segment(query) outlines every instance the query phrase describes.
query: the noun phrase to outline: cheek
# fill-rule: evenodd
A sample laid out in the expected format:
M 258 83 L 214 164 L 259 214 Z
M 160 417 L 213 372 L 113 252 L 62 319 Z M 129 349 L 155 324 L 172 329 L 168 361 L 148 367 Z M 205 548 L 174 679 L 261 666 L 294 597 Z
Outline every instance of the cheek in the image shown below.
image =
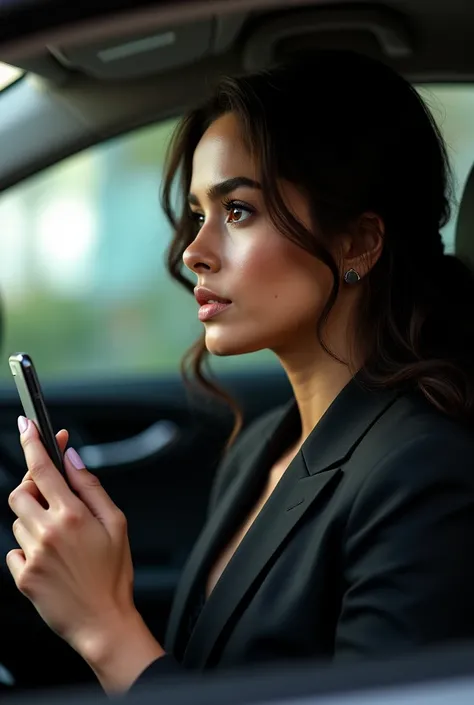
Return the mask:
M 206 328 L 206 344 L 209 351 L 216 355 L 231 355 L 249 353 L 264 349 L 276 350 L 302 335 L 314 336 L 319 316 L 331 290 L 332 278 L 330 270 L 323 264 L 297 246 L 271 231 L 265 238 L 255 237 L 246 239 L 231 237 L 225 249 L 225 269 L 229 295 L 234 299 L 235 309 L 229 311 L 229 317 L 217 318 L 214 324 Z
M 327 267 L 297 246 L 278 235 L 270 234 L 265 239 L 265 244 L 254 241 L 232 254 L 232 266 L 235 274 L 239 299 L 254 308 L 271 307 L 277 303 L 279 312 L 283 315 L 285 311 L 291 311 L 308 309 L 317 310 L 325 301 L 331 290 L 332 284 L 332 275 Z

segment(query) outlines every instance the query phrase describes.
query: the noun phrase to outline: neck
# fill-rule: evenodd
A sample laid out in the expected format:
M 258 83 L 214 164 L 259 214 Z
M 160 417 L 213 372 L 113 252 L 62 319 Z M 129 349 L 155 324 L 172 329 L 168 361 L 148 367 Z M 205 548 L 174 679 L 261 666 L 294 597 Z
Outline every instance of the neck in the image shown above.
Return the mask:
M 321 350 L 317 354 L 314 350 L 306 353 L 299 351 L 280 357 L 280 361 L 290 381 L 301 419 L 301 435 L 298 445 L 302 445 L 334 400 L 351 379 L 353 375 L 349 367 L 337 361 Z

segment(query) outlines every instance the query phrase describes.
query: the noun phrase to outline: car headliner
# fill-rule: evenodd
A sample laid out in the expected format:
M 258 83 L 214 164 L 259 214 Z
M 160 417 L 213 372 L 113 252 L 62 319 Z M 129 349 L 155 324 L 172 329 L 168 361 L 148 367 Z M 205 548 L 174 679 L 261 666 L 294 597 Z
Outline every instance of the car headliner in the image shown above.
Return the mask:
M 471 81 L 474 76 L 474 4 L 461 0 L 392 0 L 390 4 L 308 0 L 171 0 L 167 2 L 97 1 L 93 3 L 68 3 L 52 0 L 0 3 L 0 60 L 27 70 L 27 77 L 0 94 L 0 190 L 6 189 L 24 178 L 84 148 L 137 127 L 180 113 L 198 100 L 220 74 L 265 66 L 283 44 L 290 54 L 304 39 L 305 45 L 350 47 L 378 55 L 415 82 Z M 110 51 L 110 47 L 128 46 L 161 33 L 183 38 L 165 67 L 160 64 L 160 54 L 136 54 L 127 61 L 99 62 L 96 58 Z M 189 47 L 194 43 L 195 57 Z

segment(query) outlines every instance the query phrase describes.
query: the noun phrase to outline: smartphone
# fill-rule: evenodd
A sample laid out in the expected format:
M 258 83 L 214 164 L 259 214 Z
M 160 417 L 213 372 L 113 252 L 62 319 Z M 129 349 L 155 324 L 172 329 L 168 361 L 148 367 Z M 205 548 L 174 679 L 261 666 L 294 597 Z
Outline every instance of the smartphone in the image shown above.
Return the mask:
M 23 408 L 25 416 L 36 424 L 44 446 L 49 456 L 57 468 L 64 474 L 63 459 L 55 437 L 38 378 L 32 359 L 27 353 L 17 353 L 9 356 L 9 363 L 16 385 Z

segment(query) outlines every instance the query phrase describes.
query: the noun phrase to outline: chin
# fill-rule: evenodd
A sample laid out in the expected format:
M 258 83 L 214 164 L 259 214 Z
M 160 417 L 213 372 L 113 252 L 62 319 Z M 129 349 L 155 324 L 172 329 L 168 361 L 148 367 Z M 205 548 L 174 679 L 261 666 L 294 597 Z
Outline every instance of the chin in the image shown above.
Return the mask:
M 212 355 L 222 357 L 241 355 L 256 352 L 261 350 L 265 347 L 255 341 L 243 341 L 241 337 L 238 343 L 234 337 L 231 341 L 228 336 L 217 336 L 206 334 L 205 342 L 208 352 Z
M 246 349 L 241 346 L 238 346 L 230 344 L 216 344 L 214 341 L 211 345 L 206 342 L 206 347 L 209 353 L 214 356 L 219 357 L 223 357 L 234 356 L 244 354 L 252 351 Z

